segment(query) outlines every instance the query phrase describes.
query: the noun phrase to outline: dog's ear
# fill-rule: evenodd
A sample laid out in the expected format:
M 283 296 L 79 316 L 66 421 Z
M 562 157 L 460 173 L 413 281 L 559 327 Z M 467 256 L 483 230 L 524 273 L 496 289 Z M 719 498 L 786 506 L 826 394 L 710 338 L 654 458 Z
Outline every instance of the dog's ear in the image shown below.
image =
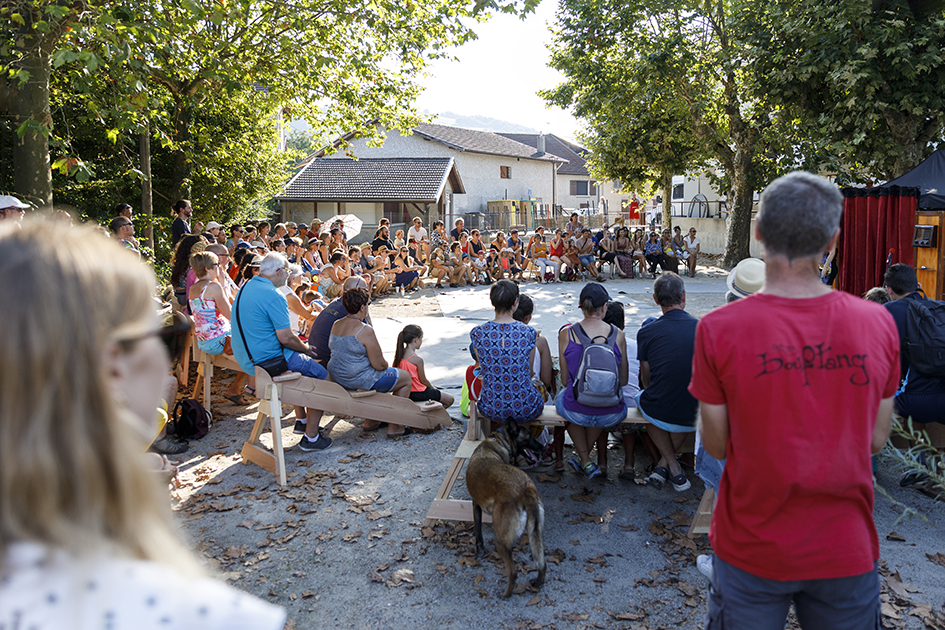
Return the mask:
M 514 441 L 518 436 L 520 431 L 520 427 L 515 419 L 509 416 L 506 420 L 505 426 L 506 432 L 510 439 Z

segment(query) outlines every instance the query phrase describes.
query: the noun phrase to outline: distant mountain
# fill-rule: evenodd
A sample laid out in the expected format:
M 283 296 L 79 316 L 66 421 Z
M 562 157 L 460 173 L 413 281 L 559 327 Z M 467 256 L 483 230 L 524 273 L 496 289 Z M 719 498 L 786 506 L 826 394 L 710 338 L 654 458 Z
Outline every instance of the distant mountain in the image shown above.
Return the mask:
M 467 129 L 498 133 L 527 133 L 538 134 L 538 130 L 530 127 L 484 116 L 474 115 L 463 115 L 450 112 L 444 112 L 437 115 L 433 123 Z M 310 127 L 304 120 L 292 120 L 289 127 L 295 131 L 305 131 Z M 425 110 L 424 114 L 432 113 Z
M 480 115 L 464 115 L 451 112 L 442 112 L 436 116 L 435 123 L 459 128 L 491 132 L 526 133 L 540 133 L 537 129 L 522 125 Z

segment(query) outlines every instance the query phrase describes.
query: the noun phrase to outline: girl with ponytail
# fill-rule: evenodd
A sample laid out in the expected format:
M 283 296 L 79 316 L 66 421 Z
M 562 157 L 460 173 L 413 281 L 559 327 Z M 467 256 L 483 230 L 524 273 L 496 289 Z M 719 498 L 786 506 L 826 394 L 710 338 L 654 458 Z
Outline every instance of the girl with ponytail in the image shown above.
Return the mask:
M 411 390 L 408 398 L 416 402 L 436 401 L 449 408 L 455 399 L 449 394 L 436 389 L 425 375 L 423 359 L 415 352 L 420 348 L 423 338 L 423 331 L 418 325 L 409 324 L 398 334 L 394 359 L 395 366 L 408 372 L 411 376 Z

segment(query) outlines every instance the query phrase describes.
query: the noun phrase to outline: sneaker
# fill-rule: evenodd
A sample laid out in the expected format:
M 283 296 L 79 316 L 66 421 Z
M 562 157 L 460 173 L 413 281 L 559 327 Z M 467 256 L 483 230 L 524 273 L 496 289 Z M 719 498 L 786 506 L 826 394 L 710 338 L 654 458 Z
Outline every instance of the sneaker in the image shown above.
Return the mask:
M 657 489 L 661 489 L 667 480 L 668 480 L 669 474 L 666 468 L 658 465 L 646 479 L 646 484 Z
M 300 420 L 296 420 L 293 431 L 294 434 L 298 434 L 303 435 L 305 434 L 307 424 Z
M 583 470 L 588 479 L 592 479 L 602 474 L 601 470 L 594 462 L 589 462 L 584 466 Z
M 711 582 L 714 574 L 713 556 L 711 555 L 702 554 L 698 556 L 696 561 L 698 570 Z
M 687 490 L 691 487 L 691 483 L 687 478 L 684 472 L 670 479 L 674 489 L 678 492 L 682 492 Z
M 300 450 L 308 452 L 313 451 L 323 451 L 332 447 L 332 439 L 326 436 L 320 435 L 317 440 L 311 440 L 304 434 L 298 446 Z
M 189 445 L 186 440 L 175 438 L 165 435 L 152 443 L 148 450 L 159 454 L 168 455 L 183 453 L 189 449 Z
M 918 488 L 923 487 L 930 481 L 930 477 L 926 473 L 914 471 L 908 473 L 900 480 L 899 485 L 904 488 Z
M 572 468 L 575 473 L 583 473 L 583 469 L 579 461 L 579 460 L 572 458 L 568 460 L 568 465 Z

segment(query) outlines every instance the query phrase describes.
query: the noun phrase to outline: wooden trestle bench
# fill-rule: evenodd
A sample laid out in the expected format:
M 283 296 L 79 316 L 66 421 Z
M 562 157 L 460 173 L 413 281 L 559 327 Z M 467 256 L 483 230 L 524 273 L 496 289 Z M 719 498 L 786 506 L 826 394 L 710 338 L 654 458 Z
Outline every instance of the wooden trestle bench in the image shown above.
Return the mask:
M 473 521 L 473 510 L 472 501 L 466 500 L 451 499 L 450 494 L 466 463 L 476 448 L 487 436 L 483 435 L 482 419 L 478 415 L 475 402 L 470 400 L 467 430 L 427 514 L 424 526 L 432 526 L 436 520 Z M 708 533 L 714 496 L 714 489 L 706 488 L 689 529 L 688 536 L 692 538 L 700 534 Z M 567 421 L 557 413 L 553 405 L 546 405 L 543 411 L 534 424 L 547 427 L 564 427 Z M 650 424 L 636 408 L 629 408 L 624 424 Z M 695 433 L 690 433 L 681 448 L 682 452 L 693 453 Z M 491 516 L 483 512 L 483 522 L 491 522 Z
M 296 372 L 288 372 L 272 378 L 264 369 L 256 367 L 256 392 L 260 400 L 257 417 L 249 439 L 244 444 L 241 452 L 243 464 L 255 463 L 276 475 L 281 486 L 287 482 L 281 433 L 282 403 L 320 410 L 330 414 L 339 414 L 392 423 L 423 430 L 430 430 L 451 425 L 452 419 L 441 404 L 416 403 L 407 398 L 374 391 L 349 391 L 334 382 L 306 377 Z M 259 439 L 269 418 L 273 443 L 272 451 L 261 445 Z

